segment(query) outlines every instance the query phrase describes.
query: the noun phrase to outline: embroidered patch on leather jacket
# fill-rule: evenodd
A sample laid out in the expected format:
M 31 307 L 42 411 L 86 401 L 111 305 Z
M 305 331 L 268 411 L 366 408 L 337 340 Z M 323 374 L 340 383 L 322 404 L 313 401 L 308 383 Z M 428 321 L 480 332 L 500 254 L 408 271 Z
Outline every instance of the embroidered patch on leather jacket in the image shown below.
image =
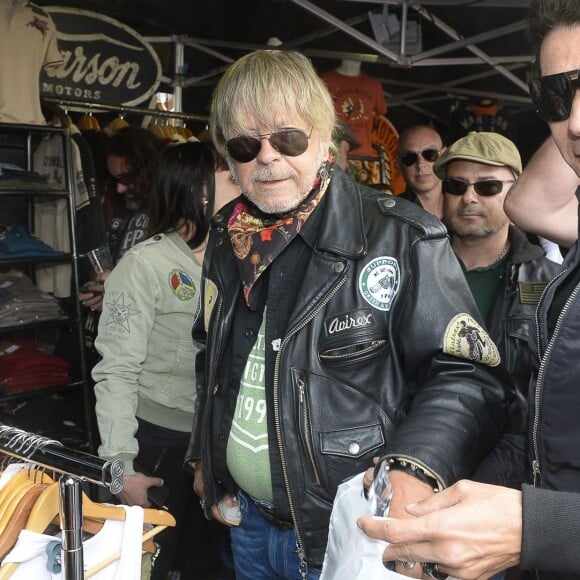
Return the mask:
M 369 308 L 360 309 L 343 313 L 326 318 L 324 322 L 327 337 L 336 336 L 346 331 L 375 326 L 376 324 L 373 313 Z
M 207 278 L 205 279 L 203 312 L 204 314 L 204 327 L 207 333 L 209 327 L 209 323 L 213 309 L 217 300 L 218 294 L 218 290 L 216 284 L 212 281 Z
M 365 301 L 375 308 L 382 311 L 389 311 L 391 307 L 393 300 L 398 292 L 400 284 L 400 272 L 399 265 L 396 259 L 388 256 L 381 256 L 370 261 L 362 270 L 359 277 L 359 290 Z
M 525 304 L 537 305 L 542 294 L 549 282 L 519 282 L 518 284 L 520 303 Z
M 443 344 L 443 350 L 446 354 L 482 363 L 493 367 L 499 365 L 501 358 L 498 350 L 495 344 L 488 334 L 479 324 L 476 320 L 466 313 L 460 313 L 451 320 L 448 325 L 445 332 Z

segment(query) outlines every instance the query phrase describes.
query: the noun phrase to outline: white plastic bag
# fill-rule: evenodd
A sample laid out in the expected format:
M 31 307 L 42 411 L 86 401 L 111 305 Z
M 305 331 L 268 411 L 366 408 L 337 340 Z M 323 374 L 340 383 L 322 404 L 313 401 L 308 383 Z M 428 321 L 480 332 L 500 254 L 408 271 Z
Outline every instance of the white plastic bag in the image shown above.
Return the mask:
M 335 498 L 330 521 L 328 542 L 322 569 L 320 580 L 381 580 L 407 577 L 386 569 L 383 564 L 382 556 L 388 542 L 369 538 L 358 527 L 356 523 L 357 519 L 362 516 L 371 516 L 371 507 L 364 494 L 363 482 L 364 472 L 346 481 L 339 486 Z

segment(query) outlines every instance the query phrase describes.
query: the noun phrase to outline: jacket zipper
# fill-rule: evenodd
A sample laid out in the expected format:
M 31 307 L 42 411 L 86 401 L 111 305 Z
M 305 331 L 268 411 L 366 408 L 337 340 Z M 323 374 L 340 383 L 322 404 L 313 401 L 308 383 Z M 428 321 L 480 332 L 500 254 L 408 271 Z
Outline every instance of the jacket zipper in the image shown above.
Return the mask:
M 316 483 L 320 486 L 320 479 L 317 468 L 315 463 L 311 440 L 310 419 L 309 407 L 305 389 L 305 383 L 303 379 L 298 379 L 299 394 L 299 398 L 303 411 L 303 433 L 309 458 L 314 472 Z
M 535 488 L 542 480 L 539 452 L 538 435 L 540 416 L 540 406 L 541 393 L 543 388 L 545 368 L 551 354 L 555 341 L 560 330 L 565 316 L 578 291 L 580 286 L 576 286 L 574 290 L 565 303 L 564 307 L 560 313 L 552 336 L 545 351 L 541 356 L 540 364 L 536 381 L 536 387 L 534 395 L 534 404 L 536 410 L 532 426 L 532 441 L 533 457 L 532 462 L 533 484 Z M 536 314 L 536 336 L 538 352 L 539 357 L 541 352 L 539 314 L 539 309 Z M 541 304 L 548 288 L 552 286 L 553 282 L 565 274 L 569 270 L 567 269 L 558 274 L 544 290 L 540 298 L 539 304 Z
M 349 359 L 355 357 L 359 357 L 371 352 L 375 351 L 377 347 L 387 342 L 383 339 L 372 340 L 369 346 L 355 353 L 351 353 L 340 355 L 324 355 L 320 354 L 320 358 L 324 360 L 334 360 Z M 360 344 L 364 344 L 364 342 L 359 342 L 348 345 L 349 347 L 356 346 Z
M 346 281 L 346 276 L 343 276 L 336 287 L 331 291 L 312 313 L 297 326 L 283 339 L 276 357 L 274 373 L 273 392 L 274 420 L 283 476 L 288 498 L 290 511 L 295 528 L 297 549 L 299 560 L 299 571 L 303 579 L 307 580 L 308 569 L 303 539 L 297 522 L 296 511 L 289 482 L 287 462 L 282 442 L 281 425 L 279 410 L 279 385 L 280 365 L 281 355 L 285 347 L 291 338 L 307 325 L 324 307 L 338 291 Z

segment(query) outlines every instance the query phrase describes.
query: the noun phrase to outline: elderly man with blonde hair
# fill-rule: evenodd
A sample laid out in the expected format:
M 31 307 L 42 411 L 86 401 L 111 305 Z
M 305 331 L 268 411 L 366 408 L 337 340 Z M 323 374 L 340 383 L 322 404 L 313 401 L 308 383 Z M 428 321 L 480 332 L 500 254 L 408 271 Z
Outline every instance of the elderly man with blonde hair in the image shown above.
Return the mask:
M 513 396 L 494 343 L 486 336 L 485 347 L 474 359 L 460 331 L 466 325 L 486 334 L 441 222 L 417 206 L 357 184 L 342 171 L 336 171 L 331 151 L 335 117 L 332 99 L 307 57 L 293 51 L 260 50 L 240 58 L 224 73 L 213 96 L 210 119 L 215 144 L 224 154 L 243 195 L 214 216 L 204 264 L 202 310 L 194 326 L 194 337 L 200 344 L 198 410 L 186 463 L 195 472 L 196 490 L 207 514 L 230 525 L 237 579 L 318 578 L 326 547 L 330 514 L 337 487 L 344 479 L 368 469 L 379 454 L 390 460 L 393 489 L 392 516 L 405 517 L 404 504 L 419 501 L 470 473 L 498 439 L 507 422 L 506 408 Z M 397 569 L 414 578 L 422 575 L 421 563 L 406 562 Z

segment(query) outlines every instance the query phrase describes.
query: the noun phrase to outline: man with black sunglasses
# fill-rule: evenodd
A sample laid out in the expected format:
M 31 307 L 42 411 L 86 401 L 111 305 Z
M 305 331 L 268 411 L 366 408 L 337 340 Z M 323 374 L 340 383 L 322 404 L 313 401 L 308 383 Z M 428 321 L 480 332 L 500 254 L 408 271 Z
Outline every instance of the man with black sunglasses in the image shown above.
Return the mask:
M 444 150 L 443 142 L 439 133 L 433 128 L 427 125 L 416 125 L 403 131 L 399 137 L 398 144 L 398 162 L 401 173 L 406 183 L 406 190 L 400 196 L 420 205 L 425 209 L 440 219 L 443 217 L 443 198 L 441 186 L 441 180 L 433 173 L 433 164 Z
M 520 229 L 511 224 L 503 208 L 504 199 L 523 169 L 519 152 L 513 141 L 499 134 L 491 132 L 471 132 L 466 136 L 456 141 L 438 158 L 433 167 L 435 175 L 442 180 L 444 203 L 444 222 L 452 238 L 452 247 L 458 258 L 490 335 L 497 345 L 503 360 L 517 388 L 522 404 L 515 406 L 515 410 L 520 413 L 513 427 L 515 431 L 524 432 L 526 423 L 526 402 L 530 377 L 534 366 L 534 355 L 528 345 L 528 340 L 534 333 L 534 317 L 536 306 L 543 290 L 560 269 L 560 265 L 548 259 L 540 245 L 532 244 Z
M 402 505 L 420 500 L 470 473 L 506 429 L 513 388 L 493 342 L 488 336 L 441 222 L 418 206 L 356 183 L 339 168 L 331 154 L 335 114 L 330 93 L 305 55 L 292 51 L 258 50 L 237 60 L 218 82 L 211 105 L 210 124 L 216 146 L 224 154 L 243 195 L 214 216 L 205 256 L 200 314 L 194 326 L 193 337 L 200 344 L 198 410 L 186 463 L 195 473 L 195 489 L 208 515 L 230 525 L 237 580 L 319 579 L 326 547 L 331 509 L 338 484 L 372 466 L 375 455 L 388 457 L 393 491 L 390 515 L 406 517 Z M 396 568 L 407 576 L 422 577 L 422 562 L 405 562 Z M 481 348 L 469 348 L 475 335 Z
M 506 213 L 521 227 L 572 247 L 567 254 L 563 272 L 552 281 L 543 293 L 536 312 L 536 371 L 530 385 L 527 441 L 512 441 L 510 447 L 502 446 L 490 458 L 496 457 L 500 484 L 516 481 L 517 489 L 462 481 L 427 501 L 406 508 L 417 519 L 382 523 L 365 521 L 360 524 L 369 535 L 392 542 L 385 552 L 385 559 L 427 559 L 439 563 L 440 569 L 463 579 L 487 578 L 500 570 L 519 565 L 524 577 L 545 580 L 580 580 L 580 447 L 580 422 L 577 417 L 580 406 L 580 249 L 578 241 L 578 202 L 580 179 L 580 93 L 578 89 L 577 72 L 580 67 L 580 2 L 576 0 L 532 0 L 530 16 L 530 34 L 542 76 L 531 84 L 531 94 L 539 113 L 549 124 L 551 136 L 532 159 L 506 200 Z M 526 467 L 518 476 L 518 465 Z
M 136 126 L 129 126 L 119 130 L 108 139 L 105 148 L 105 160 L 109 181 L 104 210 L 107 218 L 107 240 L 102 240 L 110 246 L 115 265 L 129 249 L 146 238 L 149 219 L 147 209 L 149 196 L 157 163 L 166 144 L 147 130 Z M 101 311 L 104 285 L 108 273 L 98 275 L 96 280 L 91 280 L 83 286 L 83 290 L 79 296 L 83 305 L 93 311 Z

